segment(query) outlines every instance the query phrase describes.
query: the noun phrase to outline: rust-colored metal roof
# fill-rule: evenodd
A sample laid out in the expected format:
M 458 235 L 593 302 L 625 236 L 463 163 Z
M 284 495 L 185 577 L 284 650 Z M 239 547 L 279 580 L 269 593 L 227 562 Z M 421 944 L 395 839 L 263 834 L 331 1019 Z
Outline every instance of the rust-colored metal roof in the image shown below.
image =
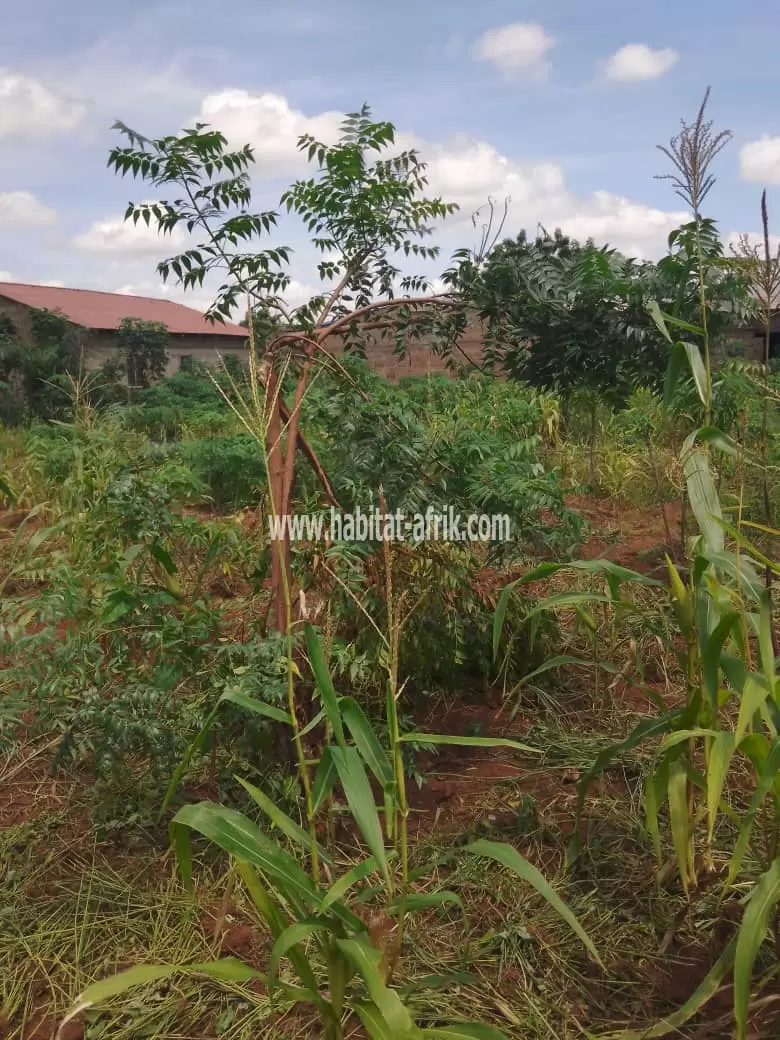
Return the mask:
M 122 318 L 134 318 L 163 323 L 172 335 L 181 334 L 238 337 L 247 338 L 247 330 L 233 324 L 210 323 L 197 310 L 169 300 L 89 290 L 4 282 L 0 282 L 0 295 L 34 309 L 44 309 L 61 312 L 68 320 L 87 329 L 104 330 L 118 330 Z

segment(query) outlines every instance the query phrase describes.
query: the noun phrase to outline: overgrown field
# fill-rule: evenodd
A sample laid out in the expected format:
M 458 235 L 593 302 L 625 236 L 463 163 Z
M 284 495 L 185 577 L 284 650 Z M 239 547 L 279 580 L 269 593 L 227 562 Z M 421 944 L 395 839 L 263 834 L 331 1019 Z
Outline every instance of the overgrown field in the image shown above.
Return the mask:
M 686 701 L 678 627 L 666 588 L 665 552 L 680 557 L 680 489 L 674 445 L 679 432 L 652 392 L 638 392 L 620 412 L 600 411 L 596 487 L 588 487 L 590 421 L 587 412 L 511 383 L 435 378 L 390 386 L 355 361 L 349 383 L 323 376 L 305 401 L 305 427 L 345 509 L 369 506 L 378 486 L 407 513 L 441 505 L 510 514 L 516 537 L 510 544 L 394 543 L 390 555 L 394 596 L 407 614 L 398 645 L 400 730 L 474 737 L 512 737 L 526 748 L 429 746 L 417 739 L 403 745 L 408 796 L 410 898 L 448 891 L 461 902 L 411 908 L 395 982 L 420 1020 L 478 1018 L 516 1037 L 571 1037 L 653 1025 L 688 999 L 732 938 L 741 917 L 740 897 L 761 868 L 760 849 L 749 849 L 733 886 L 722 888 L 740 818 L 719 814 L 707 853 L 713 861 L 692 899 L 680 885 L 668 812 L 659 811 L 660 873 L 645 819 L 645 785 L 658 753 L 658 741 L 627 748 L 594 780 L 577 823 L 578 785 L 603 750 Z M 285 643 L 268 625 L 267 486 L 256 448 L 206 373 L 176 375 L 142 394 L 137 403 L 99 414 L 86 405 L 66 422 L 3 432 L 3 473 L 15 500 L 3 515 L 3 755 L 0 794 L 4 904 L 0 954 L 4 1027 L 10 1036 L 45 1037 L 87 984 L 134 964 L 203 962 L 231 954 L 264 971 L 274 942 L 228 862 L 197 841 L 194 891 L 186 892 L 169 851 L 167 824 L 176 808 L 206 799 L 258 817 L 248 780 L 296 820 L 302 816 L 294 765 L 281 723 L 247 708 L 250 699 L 280 714 L 286 703 Z M 339 696 L 355 698 L 374 721 L 382 718 L 388 597 L 381 550 L 367 544 L 294 544 L 294 558 Z M 314 1016 L 257 987 L 187 976 L 130 993 L 76 1019 L 66 1037 L 317 1036 Z M 603 960 L 600 968 L 544 897 L 500 866 L 466 855 L 462 848 L 480 838 L 507 843 L 539 868 L 576 916 Z M 362 859 L 365 839 L 334 795 L 323 834 L 338 872 Z M 765 947 L 756 964 L 752 1035 L 771 1035 L 777 963 Z M 541 563 L 596 559 L 638 572 L 544 568 L 504 600 L 498 654 L 492 649 L 500 590 Z M 682 1036 L 728 1036 L 732 995 L 722 988 Z M 319 697 L 298 625 L 293 648 L 301 720 L 316 718 Z M 721 471 L 723 501 L 743 500 L 743 522 L 755 514 L 757 487 L 727 455 Z M 722 794 L 736 814 L 749 803 L 751 780 L 741 765 L 731 771 Z M 750 372 L 736 368 L 740 407 L 751 422 Z M 302 479 L 295 489 L 301 511 L 318 509 L 317 489 Z M 572 869 L 564 861 L 576 826 L 583 842 Z M 227 693 L 203 741 L 191 752 L 202 726 Z M 317 755 L 322 725 L 310 731 L 308 755 Z M 380 912 L 373 898 L 364 903 L 368 922 Z
M 771 358 L 780 255 L 772 256 L 765 196 L 762 249 L 745 240 L 731 258 L 701 208 L 715 181 L 709 167 L 729 138 L 705 119 L 706 100 L 664 151 L 692 219 L 669 236 L 669 253 L 655 264 L 548 233 L 501 242 L 493 204 L 479 249 L 458 251 L 439 294 L 396 262 L 437 257 L 425 240 L 455 206 L 425 196 L 425 167 L 414 150 L 388 156 L 395 130 L 363 109 L 346 117 L 338 144 L 299 141 L 315 172 L 283 193 L 279 207 L 301 218 L 319 252 L 324 293 L 292 313 L 286 303 L 289 250 L 273 241 L 279 214 L 251 212 L 251 147 L 229 153 L 224 136 L 203 126 L 153 141 L 124 126 L 108 165 L 180 201 L 131 204 L 128 216 L 195 242 L 157 270 L 191 288 L 222 277 L 210 316 L 228 317 L 247 299 L 248 361 L 166 377 L 166 328 L 128 318 L 117 329 L 117 358 L 85 373 L 80 332 L 59 315 L 37 311 L 28 343 L 7 320 L 0 323 L 0 656 L 0 1035 L 27 1040 L 238 1038 L 411 1040 L 770 1039 L 780 1037 L 780 691 L 776 594 L 780 500 L 780 384 Z M 271 538 L 269 521 L 360 511 L 408 517 L 447 512 L 508 517 L 510 539 Z M 450 361 L 453 376 L 385 382 L 364 363 L 376 335 L 392 337 L 401 360 L 416 340 Z M 484 363 L 462 370 L 458 336 L 475 320 L 484 332 Z M 762 333 L 762 362 L 747 361 L 727 330 L 742 321 Z

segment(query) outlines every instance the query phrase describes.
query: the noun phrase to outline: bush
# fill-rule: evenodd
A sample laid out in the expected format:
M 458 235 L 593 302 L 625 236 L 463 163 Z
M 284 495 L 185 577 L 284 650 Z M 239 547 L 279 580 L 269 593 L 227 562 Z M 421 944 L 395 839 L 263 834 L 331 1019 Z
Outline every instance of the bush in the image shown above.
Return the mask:
M 239 434 L 228 437 L 207 438 L 182 444 L 179 449 L 181 459 L 206 489 L 209 496 L 217 508 L 238 508 L 256 504 L 260 494 L 266 483 L 265 465 L 256 441 L 248 435 Z

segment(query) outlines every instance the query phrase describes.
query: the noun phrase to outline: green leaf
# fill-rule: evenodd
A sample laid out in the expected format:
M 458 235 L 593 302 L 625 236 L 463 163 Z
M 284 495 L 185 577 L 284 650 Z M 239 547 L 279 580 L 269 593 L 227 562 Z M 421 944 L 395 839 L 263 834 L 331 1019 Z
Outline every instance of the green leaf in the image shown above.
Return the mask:
M 420 1030 L 415 1026 L 401 1034 L 395 1032 L 383 1017 L 377 1007 L 371 1004 L 355 1003 L 354 1009 L 358 1015 L 368 1035 L 371 1040 L 416 1040 L 422 1036 Z
M 235 778 L 249 794 L 253 800 L 275 825 L 294 842 L 306 850 L 307 852 L 311 850 L 311 835 L 285 813 L 263 792 L 257 787 L 249 782 L 235 775 Z M 325 850 L 318 844 L 317 848 L 320 859 L 327 864 L 332 864 L 332 860 Z
M 690 437 L 691 441 L 700 440 L 726 454 L 734 458 L 738 458 L 739 452 L 738 445 L 730 436 L 714 426 L 706 426 L 698 429 Z
M 492 637 L 493 660 L 497 660 L 499 647 L 511 594 L 518 582 L 515 581 L 504 587 L 501 592 L 497 603 L 493 618 Z
M 669 770 L 667 791 L 672 835 L 681 881 L 687 893 L 690 874 L 690 849 L 689 845 L 690 831 L 687 800 L 687 784 L 688 774 L 684 763 L 679 758 L 669 763 Z
M 576 657 L 565 655 L 562 655 L 550 658 L 541 665 L 517 681 L 511 692 L 514 692 L 533 679 L 546 672 L 567 665 L 574 665 L 586 667 L 594 667 L 594 662 Z
M 423 1037 L 427 1040 L 506 1040 L 506 1035 L 493 1027 L 482 1024 L 465 1022 L 461 1023 L 452 1023 L 445 1026 L 423 1030 Z
M 531 885 L 548 903 L 569 926 L 585 945 L 598 964 L 602 963 L 593 943 L 571 910 L 562 900 L 539 870 L 525 859 L 510 845 L 481 839 L 466 846 L 465 852 L 491 859 L 505 866 Z
M 253 713 L 289 725 L 293 725 L 289 713 L 255 698 L 238 687 L 227 689 L 220 697 L 217 704 L 232 703 Z
M 734 967 L 734 1006 L 738 1040 L 745 1040 L 748 1020 L 752 974 L 756 957 L 766 935 L 771 912 L 780 899 L 780 856 L 761 877 L 751 893 L 737 937 Z
M 583 776 L 578 785 L 578 794 L 574 834 L 567 851 L 567 860 L 570 861 L 576 855 L 579 845 L 579 821 L 588 790 L 591 784 L 615 758 L 627 751 L 632 750 L 648 739 L 667 734 L 680 713 L 679 709 L 657 719 L 643 719 L 625 739 L 602 750 L 597 756 L 593 764 Z
M 303 916 L 303 908 L 319 904 L 319 897 L 309 877 L 291 856 L 264 835 L 256 825 L 244 815 L 228 808 L 207 802 L 183 806 L 176 814 L 171 824 L 172 834 L 182 827 L 197 831 L 235 858 L 248 862 L 277 883 Z
M 155 964 L 153 965 L 137 965 L 108 978 L 93 983 L 80 993 L 76 999 L 74 1009 L 69 1011 L 66 1022 L 85 1009 L 105 1002 L 116 996 L 122 995 L 135 987 L 163 981 L 184 970 L 182 966 L 170 964 Z
M 645 806 L 646 828 L 653 844 L 656 861 L 660 866 L 662 855 L 662 847 L 658 816 L 660 807 L 665 798 L 666 791 L 668 786 L 668 759 L 664 758 L 654 772 L 648 775 L 645 786 Z
M 351 735 L 363 760 L 383 788 L 387 790 L 393 787 L 395 780 L 393 769 L 386 751 L 377 737 L 372 726 L 359 704 L 352 697 L 345 697 L 339 702 L 343 720 Z
M 667 372 L 664 396 L 664 402 L 668 406 L 671 402 L 682 372 L 687 366 L 692 376 L 700 399 L 705 405 L 708 398 L 708 381 L 706 371 L 699 348 L 695 344 L 679 341 L 674 344 L 671 353 Z
M 720 502 L 710 468 L 708 456 L 702 450 L 694 449 L 686 454 L 683 463 L 690 503 L 701 532 L 710 550 L 716 552 L 723 552 L 724 542 Z
M 294 949 L 298 948 L 301 943 L 317 931 L 327 930 L 327 925 L 324 921 L 304 920 L 289 925 L 276 939 L 269 958 L 268 967 L 268 993 L 270 998 L 273 991 L 281 959 Z M 314 977 L 303 948 L 296 951 L 307 965 L 307 970 L 302 981 L 308 985 L 308 980 Z M 291 958 L 294 967 L 297 958 Z M 313 996 L 317 996 L 316 987 Z
M 327 745 L 323 750 L 312 787 L 312 810 L 315 815 L 331 792 L 338 774 L 335 762 L 331 753 L 331 748 Z
M 657 586 L 660 582 L 637 572 L 605 559 L 580 560 L 563 563 L 546 562 L 538 565 L 511 584 L 510 588 L 514 586 L 538 581 L 551 576 L 563 569 L 568 569 L 587 573 L 611 575 L 620 582 L 624 581 L 630 583 Z
M 347 748 L 338 699 L 318 634 L 309 622 L 304 622 L 304 633 L 308 656 L 322 702 L 324 708 L 335 738 L 341 749 Z
M 702 648 L 702 675 L 706 691 L 709 697 L 711 706 L 717 712 L 721 669 L 721 652 L 733 629 L 740 622 L 741 614 L 735 610 L 724 614 L 713 631 L 706 639 Z
M 739 529 L 728 524 L 725 520 L 721 520 L 720 523 L 724 530 L 736 541 L 749 552 L 753 559 L 774 572 L 775 574 L 780 575 L 780 564 L 772 560 L 761 552 Z M 744 526 L 759 527 L 765 530 L 770 530 L 758 525 L 748 525 L 747 522 Z
M 708 840 L 712 840 L 714 824 L 723 789 L 735 748 L 735 734 L 729 730 L 718 732 L 711 742 L 709 752 L 709 760 L 706 773 L 707 789 Z
M 456 893 L 446 890 L 430 893 L 407 893 L 405 897 L 400 897 L 392 901 L 388 907 L 387 912 L 392 915 L 401 912 L 415 912 L 446 905 L 455 905 L 462 906 L 462 901 Z
M 319 908 L 320 913 L 326 912 L 329 907 L 342 899 L 349 889 L 375 872 L 379 870 L 376 860 L 372 855 L 353 867 L 333 883 L 323 898 Z
M 353 964 L 363 979 L 371 999 L 390 1029 L 395 1031 L 390 1035 L 398 1037 L 406 1037 L 415 1027 L 410 1012 L 404 1005 L 397 993 L 386 986 L 381 967 L 382 954 L 368 943 L 367 939 L 359 938 L 335 939 L 335 944 Z
M 666 316 L 656 300 L 649 300 L 646 305 L 647 310 L 662 335 L 667 342 L 672 344 L 673 340 L 666 323 Z
M 334 761 L 346 798 L 355 821 L 384 878 L 388 878 L 389 874 L 382 830 L 373 794 L 360 756 L 354 748 L 345 746 L 344 748 L 331 748 L 330 753 Z
M 507 738 L 475 737 L 446 734 L 432 734 L 416 731 L 401 735 L 400 741 L 409 743 L 443 745 L 450 745 L 472 747 L 507 747 L 527 753 L 538 755 L 543 753 L 541 749 L 532 747 Z
M 137 965 L 108 978 L 92 984 L 80 993 L 73 1006 L 60 1025 L 60 1034 L 65 1025 L 86 1010 L 123 994 L 139 986 L 165 981 L 177 974 L 196 975 L 205 975 L 221 982 L 242 983 L 257 980 L 267 984 L 267 975 L 236 958 L 228 957 L 216 961 L 195 963 L 187 965 L 159 964 L 149 965 Z M 295 1000 L 310 1000 L 308 992 L 286 984 L 281 987 L 286 995 Z
M 202 728 L 188 747 L 181 761 L 173 773 L 165 794 L 158 816 L 159 821 L 166 811 L 174 794 L 194 757 L 202 752 L 204 746 L 218 712 L 218 703 L 207 716 Z
M 759 676 L 749 673 L 745 678 L 740 696 L 740 706 L 735 735 L 736 745 L 739 746 L 751 725 L 756 715 L 766 700 L 770 693 L 769 689 Z
M 752 796 L 744 817 L 741 823 L 731 860 L 726 885 L 730 885 L 736 880 L 749 845 L 754 820 L 758 810 L 769 792 L 777 784 L 778 772 L 780 768 L 780 737 L 774 737 L 763 767 L 758 776 Z
M 772 605 L 769 595 L 766 591 L 762 597 L 757 630 L 759 650 L 759 654 L 765 677 L 770 688 L 774 692 L 777 679 L 775 668 L 775 660 L 772 631 L 773 626 L 772 611 Z
M 526 613 L 527 620 L 544 611 L 573 607 L 578 607 L 587 603 L 596 602 L 611 604 L 615 605 L 612 597 L 601 593 L 575 592 L 567 592 L 553 595 L 539 601 Z M 630 607 L 632 604 L 620 604 Z

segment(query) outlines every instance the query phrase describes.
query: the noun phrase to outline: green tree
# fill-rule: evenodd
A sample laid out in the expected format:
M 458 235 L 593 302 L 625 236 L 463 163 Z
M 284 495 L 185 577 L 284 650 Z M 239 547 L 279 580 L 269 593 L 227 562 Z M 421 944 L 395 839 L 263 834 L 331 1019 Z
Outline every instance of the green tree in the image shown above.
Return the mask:
M 487 328 L 486 360 L 516 378 L 542 388 L 553 388 L 565 394 L 586 386 L 616 403 L 624 399 L 636 384 L 655 384 L 661 381 L 667 358 L 666 345 L 645 312 L 645 302 L 654 266 L 633 260 L 608 247 L 598 247 L 591 241 L 582 244 L 556 230 L 553 236 L 542 230 L 533 242 L 523 233 L 498 245 L 479 267 L 466 256 L 447 276 L 477 311 Z
M 46 310 L 33 310 L 31 314 L 31 342 L 25 342 L 18 333 L 12 321 L 6 317 L 0 326 L 0 416 L 6 424 L 18 424 L 29 418 L 62 419 L 67 417 L 70 405 L 70 390 L 82 367 L 84 330 L 75 326 L 59 313 Z
M 118 344 L 128 383 L 131 388 L 146 388 L 154 380 L 164 375 L 168 362 L 168 347 L 169 337 L 167 327 L 162 323 L 127 317 L 121 320 L 118 332 Z
M 323 257 L 317 268 L 325 290 L 293 313 L 282 296 L 291 279 L 286 269 L 291 251 L 282 245 L 258 248 L 278 224 L 277 211 L 253 212 L 249 171 L 255 158 L 250 145 L 231 152 L 223 135 L 202 123 L 177 135 L 151 140 L 119 123 L 115 125 L 129 143 L 112 150 L 108 164 L 120 174 L 141 177 L 160 190 L 175 189 L 178 198 L 128 206 L 125 218 L 155 225 L 164 235 L 181 226 L 200 239 L 197 244 L 157 266 L 163 279 L 177 278 L 186 289 L 203 285 L 207 276 L 218 271 L 223 279 L 207 317 L 223 322 L 241 305 L 280 317 L 288 326 L 266 342 L 262 357 L 252 364 L 250 373 L 258 388 L 238 406 L 243 420 L 263 444 L 268 460 L 271 509 L 277 517 L 289 513 L 296 452 L 300 447 L 317 472 L 328 500 L 336 502 L 326 476 L 299 427 L 300 406 L 314 366 L 335 363 L 326 345 L 331 337 L 351 338 L 359 322 L 362 329 L 394 326 L 411 335 L 435 307 L 451 305 L 437 296 L 396 297 L 399 283 L 402 293 L 421 292 L 428 286 L 422 275 L 402 278 L 396 257 L 435 258 L 438 249 L 427 244 L 434 222 L 456 209 L 439 198 L 425 198 L 425 166 L 414 149 L 391 153 L 396 131 L 392 123 L 374 120 L 368 106 L 345 117 L 339 141 L 331 146 L 306 135 L 298 145 L 315 167 L 313 176 L 297 181 L 282 196 L 280 206 L 302 219 Z M 285 537 L 272 557 L 276 625 L 284 628 L 285 599 L 289 607 L 289 543 Z M 284 399 L 281 383 L 289 372 L 296 376 L 290 404 Z

